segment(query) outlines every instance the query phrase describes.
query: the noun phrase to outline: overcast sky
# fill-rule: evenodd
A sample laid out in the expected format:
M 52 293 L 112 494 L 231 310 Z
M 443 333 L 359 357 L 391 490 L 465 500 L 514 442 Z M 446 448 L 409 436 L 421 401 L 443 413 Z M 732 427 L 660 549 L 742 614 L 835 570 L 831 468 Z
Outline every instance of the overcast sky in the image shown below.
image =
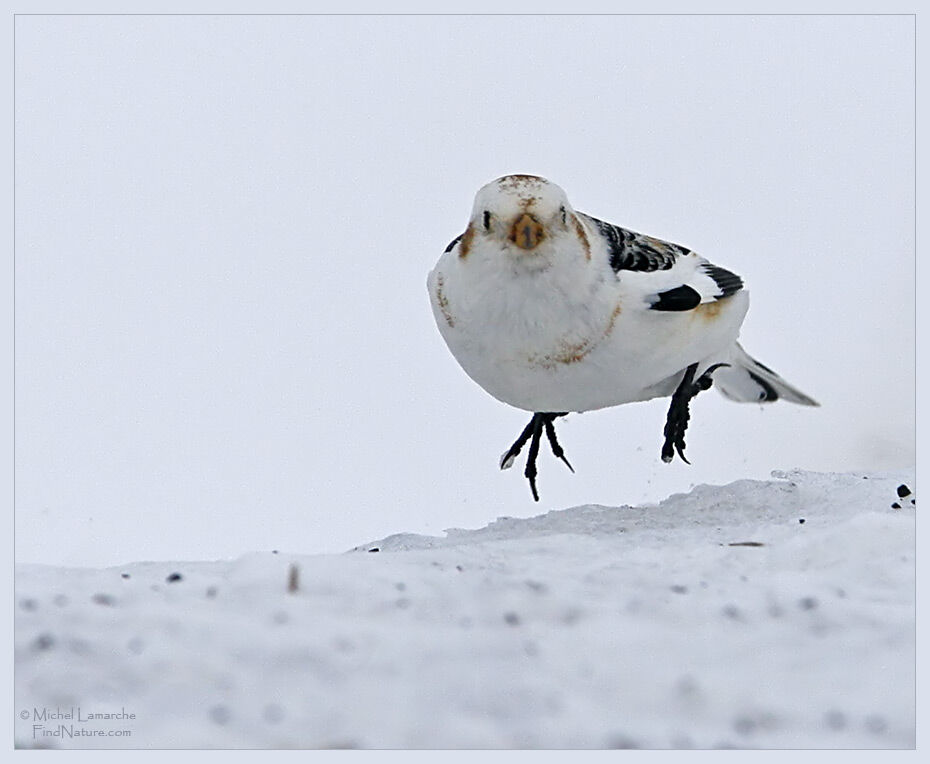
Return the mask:
M 18 561 L 99 566 L 144 559 L 218 559 L 252 551 L 333 552 L 394 532 L 433 533 L 588 503 L 612 505 L 656 501 L 697 484 L 767 477 L 772 469 L 879 470 L 914 464 L 914 21 L 906 16 L 319 17 L 19 16 L 15 28 L 16 544 Z M 486 394 L 459 369 L 434 326 L 424 280 L 447 243 L 464 229 L 478 187 L 512 171 L 539 174 L 563 186 L 576 209 L 689 247 L 744 277 L 752 297 L 741 339 L 748 351 L 823 404 L 822 408 L 737 405 L 710 391 L 693 402 L 687 464 L 659 461 L 667 400 L 572 416 L 559 424 L 560 438 L 578 474 L 572 475 L 543 448 L 536 505 L 519 468 L 501 474 L 496 463 L 529 418 Z

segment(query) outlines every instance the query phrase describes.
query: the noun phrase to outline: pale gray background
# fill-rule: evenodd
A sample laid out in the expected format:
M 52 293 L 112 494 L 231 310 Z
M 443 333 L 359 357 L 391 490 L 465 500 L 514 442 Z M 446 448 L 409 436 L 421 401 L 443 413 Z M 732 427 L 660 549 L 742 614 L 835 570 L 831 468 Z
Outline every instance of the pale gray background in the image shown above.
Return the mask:
M 391 532 L 482 526 L 499 515 L 527 515 L 584 503 L 620 504 L 659 499 L 697 483 L 766 477 L 771 469 L 874 470 L 914 464 L 914 23 L 911 17 L 629 17 L 74 17 L 16 18 L 16 545 L 18 562 L 101 565 L 144 559 L 214 559 L 253 550 L 336 551 Z M 825 404 L 820 408 L 737 406 L 710 392 L 695 401 L 688 441 L 692 466 L 659 462 L 665 400 L 570 417 L 559 433 L 578 475 L 541 454 L 541 503 L 534 504 L 519 470 L 499 474 L 496 461 L 528 418 L 489 397 L 460 371 L 434 327 L 425 288 L 425 274 L 466 221 L 476 188 L 508 171 L 542 174 L 564 187 L 576 208 L 640 231 L 683 243 L 744 276 L 753 296 L 742 338 L 749 351 Z

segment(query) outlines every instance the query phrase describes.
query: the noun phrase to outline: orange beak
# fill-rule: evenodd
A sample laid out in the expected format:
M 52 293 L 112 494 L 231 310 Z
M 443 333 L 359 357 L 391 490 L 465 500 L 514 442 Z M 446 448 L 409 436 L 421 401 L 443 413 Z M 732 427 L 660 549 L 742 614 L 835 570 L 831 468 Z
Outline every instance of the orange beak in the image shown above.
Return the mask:
M 524 213 L 521 217 L 516 220 L 513 225 L 510 232 L 509 239 L 519 247 L 525 250 L 534 250 L 545 236 L 545 229 L 537 220 L 528 213 Z

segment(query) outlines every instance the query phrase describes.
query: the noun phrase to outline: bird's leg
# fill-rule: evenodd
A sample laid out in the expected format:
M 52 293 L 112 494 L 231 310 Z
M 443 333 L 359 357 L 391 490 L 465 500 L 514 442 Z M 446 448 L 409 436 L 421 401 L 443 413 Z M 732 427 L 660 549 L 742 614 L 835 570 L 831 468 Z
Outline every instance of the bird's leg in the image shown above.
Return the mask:
M 537 472 L 536 463 L 543 426 L 544 414 L 535 413 L 531 422 L 532 428 L 532 432 L 528 454 L 524 475 L 529 481 L 534 500 L 539 502 L 539 497 L 536 485 L 536 480 Z
M 683 460 L 689 463 L 684 456 L 684 433 L 687 427 L 690 415 L 688 406 L 691 398 L 695 395 L 693 379 L 697 368 L 697 362 L 687 367 L 682 380 L 672 396 L 664 431 L 665 438 L 661 454 L 662 460 L 667 463 L 673 460 L 675 448 Z
M 678 387 L 672 396 L 664 431 L 665 438 L 661 454 L 663 461 L 667 463 L 672 461 L 676 451 L 682 460 L 690 464 L 684 454 L 685 444 L 684 437 L 690 418 L 689 403 L 698 393 L 711 387 L 713 381 L 712 374 L 717 368 L 730 365 L 725 363 L 719 363 L 708 367 L 698 379 L 694 379 L 698 365 L 694 363 L 688 367 Z
M 524 473 L 530 483 L 531 488 L 535 501 L 539 500 L 535 480 L 538 473 L 536 465 L 541 437 L 544 429 L 553 454 L 560 459 L 574 472 L 556 436 L 553 420 L 566 413 L 552 413 L 536 412 L 529 423 L 515 442 L 501 457 L 500 466 L 502 470 L 510 468 L 526 443 L 530 441 L 527 461 Z
M 524 429 L 519 437 L 512 445 L 502 456 L 500 462 L 500 470 L 509 469 L 527 441 L 533 433 L 538 418 L 542 415 L 536 412 L 529 423 Z
M 564 451 L 557 439 L 554 424 L 554 418 L 567 415 L 566 413 L 550 414 L 544 421 L 546 434 L 552 451 L 555 456 L 563 461 L 573 474 L 574 469 L 565 456 Z

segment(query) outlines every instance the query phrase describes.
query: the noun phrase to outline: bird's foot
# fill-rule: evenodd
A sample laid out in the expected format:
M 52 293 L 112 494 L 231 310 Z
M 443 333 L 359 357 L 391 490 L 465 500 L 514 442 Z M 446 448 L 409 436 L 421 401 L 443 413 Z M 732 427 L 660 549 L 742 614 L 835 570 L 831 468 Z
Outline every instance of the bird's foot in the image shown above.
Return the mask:
M 537 468 L 536 464 L 542 432 L 545 431 L 551 449 L 554 455 L 563 461 L 573 473 L 575 471 L 565 456 L 564 451 L 557 439 L 553 422 L 555 418 L 566 415 L 564 413 L 550 413 L 536 412 L 515 443 L 501 456 L 500 465 L 501 470 L 510 468 L 528 440 L 530 444 L 524 475 L 529 481 L 534 500 L 539 502 L 539 497 L 536 485 Z
M 664 431 L 665 438 L 661 454 L 662 460 L 667 463 L 672 461 L 676 452 L 684 462 L 690 464 L 684 453 L 686 445 L 684 438 L 690 419 L 689 403 L 699 392 L 709 389 L 713 383 L 712 374 L 718 368 L 730 365 L 725 363 L 718 363 L 709 367 L 695 380 L 698 363 L 688 366 L 678 387 L 672 396 Z

